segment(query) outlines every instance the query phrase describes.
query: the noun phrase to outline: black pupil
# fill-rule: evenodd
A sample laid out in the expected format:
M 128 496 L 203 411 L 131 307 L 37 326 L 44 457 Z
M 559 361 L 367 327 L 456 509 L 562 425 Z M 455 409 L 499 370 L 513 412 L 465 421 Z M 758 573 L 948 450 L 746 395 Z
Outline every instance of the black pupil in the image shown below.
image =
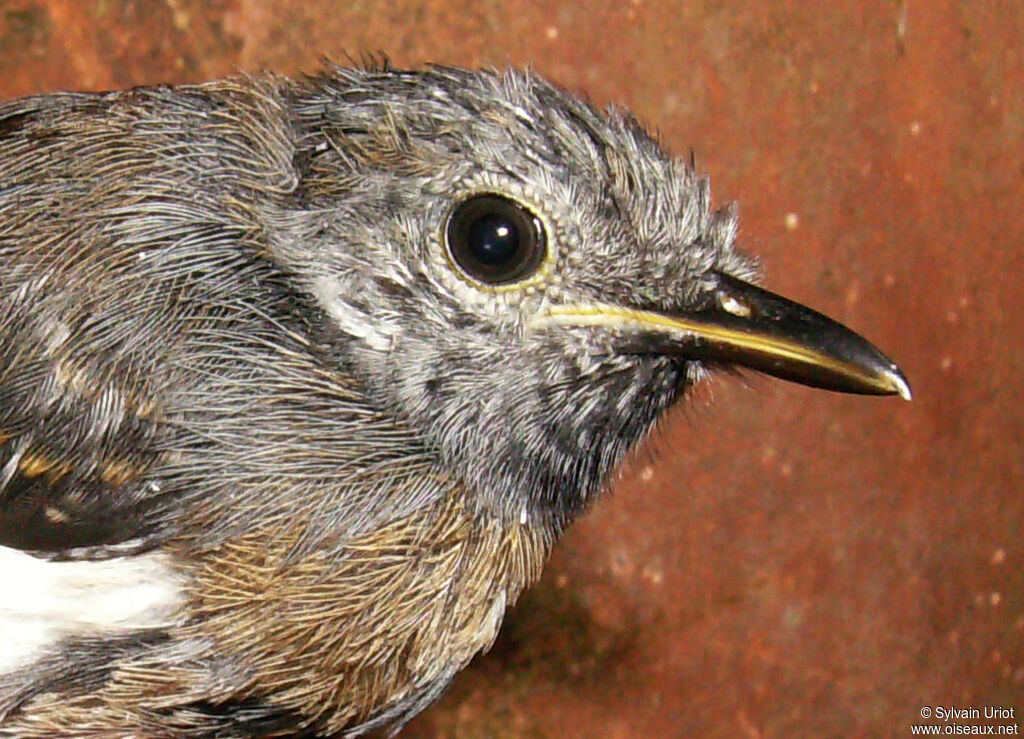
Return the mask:
M 486 214 L 478 217 L 468 226 L 468 246 L 473 255 L 481 264 L 489 266 L 502 266 L 514 258 L 519 247 L 519 233 L 514 223 L 498 214 Z
M 513 200 L 497 194 L 482 194 L 469 197 L 458 205 L 450 214 L 446 233 L 448 246 L 452 259 L 470 277 L 487 284 L 505 284 L 520 281 L 535 273 L 543 262 L 545 254 L 545 238 L 540 222 L 530 211 Z

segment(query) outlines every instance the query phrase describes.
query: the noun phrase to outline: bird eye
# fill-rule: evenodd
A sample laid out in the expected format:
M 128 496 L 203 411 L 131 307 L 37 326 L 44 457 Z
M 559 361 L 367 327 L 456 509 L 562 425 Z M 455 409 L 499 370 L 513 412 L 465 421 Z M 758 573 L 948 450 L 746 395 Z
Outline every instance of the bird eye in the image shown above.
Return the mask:
M 446 232 L 448 249 L 454 262 L 470 277 L 487 284 L 497 285 L 517 282 L 533 274 L 544 261 L 546 247 L 544 229 L 539 219 L 523 206 L 508 198 L 492 194 L 472 196 L 457 206 L 450 214 Z

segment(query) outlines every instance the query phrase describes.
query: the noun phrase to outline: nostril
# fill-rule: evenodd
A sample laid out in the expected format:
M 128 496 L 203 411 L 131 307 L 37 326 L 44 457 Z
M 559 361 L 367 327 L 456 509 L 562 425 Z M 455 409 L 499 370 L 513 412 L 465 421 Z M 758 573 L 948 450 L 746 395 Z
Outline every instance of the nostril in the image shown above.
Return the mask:
M 728 313 L 741 318 L 747 318 L 751 316 L 753 311 L 750 305 L 729 294 L 720 291 L 715 294 L 721 308 Z

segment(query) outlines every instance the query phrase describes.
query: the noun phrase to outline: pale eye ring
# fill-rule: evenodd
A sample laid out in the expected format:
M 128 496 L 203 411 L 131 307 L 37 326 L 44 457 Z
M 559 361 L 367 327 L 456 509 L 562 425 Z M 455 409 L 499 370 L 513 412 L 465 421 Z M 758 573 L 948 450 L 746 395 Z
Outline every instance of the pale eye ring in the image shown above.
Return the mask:
M 446 228 L 447 248 L 454 263 L 470 278 L 489 285 L 499 285 L 520 282 L 534 275 L 545 261 L 547 249 L 547 240 L 542 222 L 534 213 L 516 201 L 500 195 L 488 193 L 472 195 L 457 205 L 450 213 Z

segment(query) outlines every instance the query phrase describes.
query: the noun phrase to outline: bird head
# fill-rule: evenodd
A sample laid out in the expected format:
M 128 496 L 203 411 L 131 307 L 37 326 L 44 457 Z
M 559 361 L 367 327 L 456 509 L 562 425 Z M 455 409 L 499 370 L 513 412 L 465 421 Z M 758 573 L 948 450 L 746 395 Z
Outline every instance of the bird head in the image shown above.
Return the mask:
M 326 351 L 372 390 L 368 394 L 417 431 L 476 492 L 479 504 L 510 517 L 539 519 L 561 528 L 586 506 L 626 451 L 648 432 L 661 413 L 716 366 L 739 365 L 827 389 L 910 396 L 907 384 L 894 364 L 861 337 L 818 313 L 754 286 L 756 263 L 735 248 L 735 209 L 712 209 L 708 183 L 688 162 L 671 158 L 633 118 L 616 110 L 601 111 L 525 72 L 479 72 L 437 68 L 425 71 L 337 70 L 309 81 L 296 102 L 299 180 L 293 200 L 270 215 L 272 257 L 295 276 L 322 313 Z

